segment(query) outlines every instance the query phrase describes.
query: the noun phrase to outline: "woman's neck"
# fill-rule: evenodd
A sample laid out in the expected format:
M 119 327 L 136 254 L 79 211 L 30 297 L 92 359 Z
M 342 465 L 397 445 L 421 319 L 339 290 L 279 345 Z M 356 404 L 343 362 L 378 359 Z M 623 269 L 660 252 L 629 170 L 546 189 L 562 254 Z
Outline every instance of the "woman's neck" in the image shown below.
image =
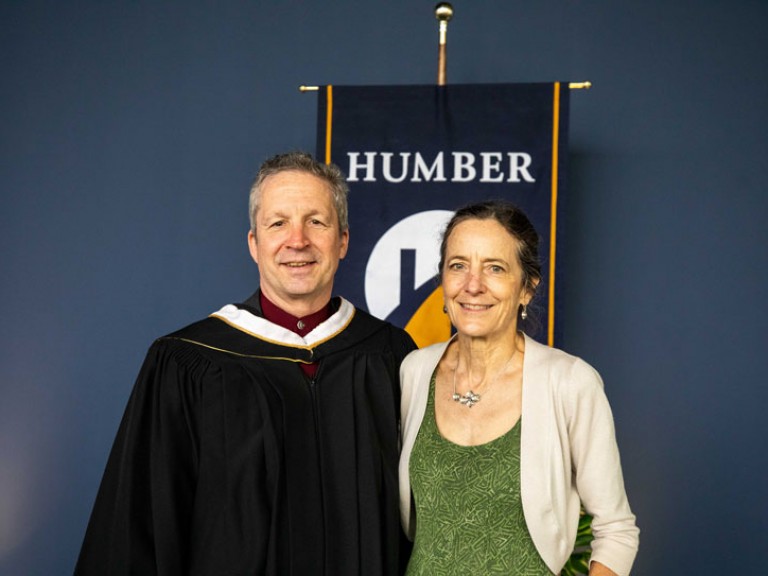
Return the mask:
M 473 384 L 477 384 L 489 377 L 496 377 L 515 364 L 514 357 L 521 358 L 524 352 L 524 335 L 516 332 L 503 338 L 480 338 L 458 334 L 454 346 L 455 351 L 453 355 L 452 368 L 460 374 L 464 374 Z

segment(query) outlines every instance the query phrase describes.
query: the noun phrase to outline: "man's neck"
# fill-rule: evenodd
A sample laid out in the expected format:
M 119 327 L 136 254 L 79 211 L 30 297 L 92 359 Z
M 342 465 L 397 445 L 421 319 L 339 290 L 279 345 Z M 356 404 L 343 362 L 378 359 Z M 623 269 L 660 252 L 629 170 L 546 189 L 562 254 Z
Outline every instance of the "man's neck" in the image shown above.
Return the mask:
M 286 310 L 270 300 L 262 291 L 259 295 L 260 307 L 265 318 L 270 321 L 302 336 L 304 336 L 332 315 L 332 309 L 330 301 L 326 302 L 325 305 L 314 311 L 307 314 L 297 315 L 292 311 Z
M 331 293 L 315 296 L 310 299 L 290 299 L 282 298 L 277 294 L 272 294 L 264 290 L 264 286 L 260 286 L 259 291 L 261 298 L 265 298 L 275 306 L 281 310 L 298 318 L 301 318 L 315 313 L 327 307 L 328 303 L 331 299 Z

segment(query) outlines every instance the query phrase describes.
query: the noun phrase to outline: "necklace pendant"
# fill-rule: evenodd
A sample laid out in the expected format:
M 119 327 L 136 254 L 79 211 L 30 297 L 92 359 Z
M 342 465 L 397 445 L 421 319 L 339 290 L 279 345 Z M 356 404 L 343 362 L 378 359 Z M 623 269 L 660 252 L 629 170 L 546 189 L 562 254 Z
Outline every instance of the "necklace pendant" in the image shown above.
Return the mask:
M 470 408 L 476 404 L 481 400 L 481 396 L 475 393 L 471 390 L 462 395 L 455 393 L 453 395 L 453 400 L 457 402 Z

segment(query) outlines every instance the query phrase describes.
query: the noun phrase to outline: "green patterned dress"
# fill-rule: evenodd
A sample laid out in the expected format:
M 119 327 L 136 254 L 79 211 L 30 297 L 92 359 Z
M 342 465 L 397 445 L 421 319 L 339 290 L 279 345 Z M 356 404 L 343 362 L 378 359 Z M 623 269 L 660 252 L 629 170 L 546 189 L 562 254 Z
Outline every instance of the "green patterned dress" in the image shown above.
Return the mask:
M 509 431 L 497 439 L 479 446 L 461 446 L 444 439 L 437 429 L 434 407 L 434 375 L 432 376 L 425 415 L 414 445 L 409 466 L 411 484 L 414 495 L 416 515 L 416 533 L 413 552 L 406 571 L 406 576 L 489 575 L 522 576 L 549 576 L 553 575 L 536 550 L 525 523 L 520 493 L 520 421 Z

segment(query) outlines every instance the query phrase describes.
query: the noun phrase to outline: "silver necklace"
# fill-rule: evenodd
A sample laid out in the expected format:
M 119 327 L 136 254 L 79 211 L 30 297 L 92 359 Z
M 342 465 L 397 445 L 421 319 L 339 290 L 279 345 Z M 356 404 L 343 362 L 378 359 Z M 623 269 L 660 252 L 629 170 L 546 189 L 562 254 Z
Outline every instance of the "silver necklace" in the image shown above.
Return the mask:
M 456 377 L 458 366 L 458 354 L 457 357 L 457 364 L 454 369 L 453 380 L 453 390 L 452 399 L 457 402 L 470 408 L 481 401 L 481 395 L 477 394 L 470 389 L 462 395 L 458 394 L 456 390 Z M 515 349 L 510 357 L 498 372 L 494 380 L 498 379 L 507 367 L 515 355 L 516 350 Z

